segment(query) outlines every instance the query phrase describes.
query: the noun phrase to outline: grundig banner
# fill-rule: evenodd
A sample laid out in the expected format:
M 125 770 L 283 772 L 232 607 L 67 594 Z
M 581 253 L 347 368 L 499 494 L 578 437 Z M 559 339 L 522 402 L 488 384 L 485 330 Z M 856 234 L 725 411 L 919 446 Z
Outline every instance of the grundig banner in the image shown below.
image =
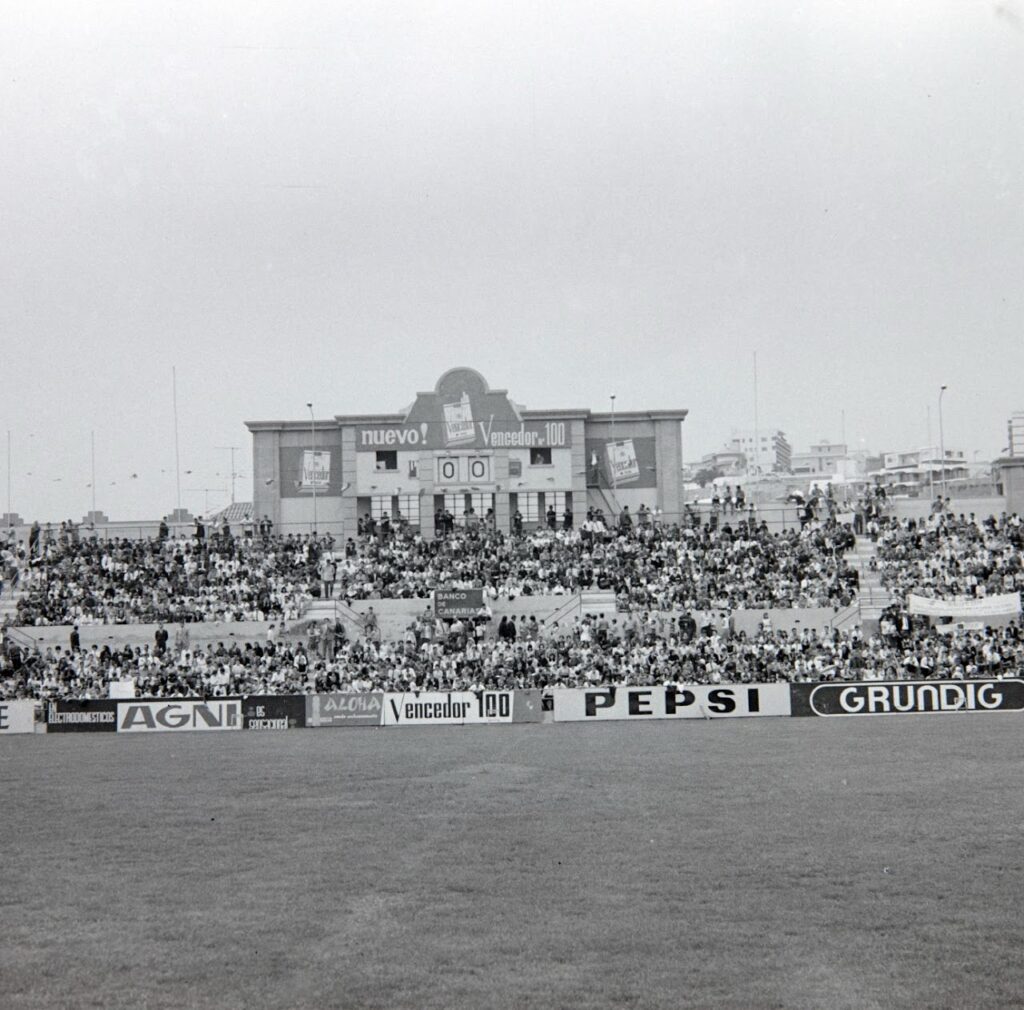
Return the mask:
M 847 716 L 893 714 L 963 713 L 1024 710 L 1024 683 L 1016 680 L 998 681 L 954 681 L 800 684 L 792 684 L 792 715 L 797 716 Z
M 948 598 L 930 598 L 908 593 L 908 609 L 910 613 L 934 617 L 951 617 L 957 620 L 968 620 L 986 617 L 1018 616 L 1021 612 L 1020 592 L 977 598 L 956 597 Z
M 665 687 L 613 687 L 590 689 L 554 689 L 554 721 L 682 719 L 759 716 L 790 716 L 790 686 L 786 684 L 761 684 L 759 685 L 692 685 Z

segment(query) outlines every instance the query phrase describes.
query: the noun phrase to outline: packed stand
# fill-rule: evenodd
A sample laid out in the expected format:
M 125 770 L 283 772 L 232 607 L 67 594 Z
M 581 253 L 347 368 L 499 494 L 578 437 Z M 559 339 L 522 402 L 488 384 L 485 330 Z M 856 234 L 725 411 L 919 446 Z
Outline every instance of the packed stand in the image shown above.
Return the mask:
M 754 635 L 734 631 L 725 611 L 701 624 L 688 612 L 678 616 L 655 612 L 593 617 L 547 624 L 534 618 L 466 621 L 440 621 L 427 609 L 410 623 L 401 642 L 381 642 L 372 611 L 359 635 L 349 636 L 343 623 L 312 624 L 299 640 L 269 634 L 268 641 L 192 646 L 187 625 L 157 631 L 153 645 L 82 649 L 74 631 L 68 645 L 30 653 L 8 648 L 0 661 L 0 697 L 107 698 L 109 682 L 132 680 L 140 697 L 178 697 L 385 691 L 509 689 L 599 686 L 990 678 L 1019 677 L 1024 666 L 1024 629 L 1019 622 L 1002 628 L 939 630 L 894 608 L 883 615 L 879 635 L 863 636 L 860 630 L 794 633 L 775 629 L 767 612 Z
M 338 597 L 348 601 L 388 598 L 428 598 L 435 589 L 483 588 L 489 600 L 541 595 L 566 595 L 593 589 L 614 591 L 621 609 L 733 609 L 844 606 L 852 602 L 857 590 L 857 574 L 842 557 L 854 544 L 853 532 L 830 519 L 785 533 L 771 533 L 766 524 L 743 519 L 703 524 L 695 517 L 681 524 L 657 524 L 647 509 L 632 518 L 626 508 L 614 527 L 593 509 L 580 529 L 573 528 L 571 514 L 558 521 L 552 510 L 545 525 L 526 532 L 513 516 L 513 533 L 503 535 L 486 522 L 459 526 L 441 521 L 439 535 L 431 541 L 402 526 L 381 531 L 368 526 L 359 540 L 349 538 L 337 560 Z
M 34 526 L 27 548 L 27 563 L 20 570 L 20 587 L 16 623 L 35 626 L 59 624 L 109 624 L 212 621 L 256 621 L 298 617 L 319 582 L 318 565 L 324 544 L 309 537 L 263 535 L 236 537 L 226 530 L 208 531 L 199 520 L 194 537 L 170 537 L 164 523 L 157 538 L 103 541 L 93 537 L 81 537 L 74 524 L 62 524 L 59 535 L 41 538 Z
M 877 537 L 877 565 L 883 584 L 894 597 L 904 602 L 909 593 L 934 598 L 965 597 L 974 599 L 1024 590 L 1024 565 L 1021 560 L 1024 549 L 1024 524 L 1016 514 L 977 521 L 974 516 L 952 515 L 943 506 L 935 509 L 927 520 L 903 520 L 889 518 L 881 524 Z

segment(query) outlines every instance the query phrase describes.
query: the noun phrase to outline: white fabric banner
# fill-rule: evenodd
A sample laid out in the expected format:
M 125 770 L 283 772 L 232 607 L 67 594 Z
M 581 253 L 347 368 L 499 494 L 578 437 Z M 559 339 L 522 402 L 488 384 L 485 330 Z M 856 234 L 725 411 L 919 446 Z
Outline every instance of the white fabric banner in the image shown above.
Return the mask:
M 1015 616 L 1021 614 L 1021 601 L 1019 592 L 977 598 L 960 597 L 942 598 L 930 598 L 908 593 L 908 609 L 910 613 L 934 617 L 948 616 L 959 619 L 969 619 L 990 616 Z

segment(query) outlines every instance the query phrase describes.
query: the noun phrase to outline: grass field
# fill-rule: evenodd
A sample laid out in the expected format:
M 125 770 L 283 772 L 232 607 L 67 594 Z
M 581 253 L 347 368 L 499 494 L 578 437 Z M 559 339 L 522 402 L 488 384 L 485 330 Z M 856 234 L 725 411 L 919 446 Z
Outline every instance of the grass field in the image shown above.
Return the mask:
M 135 1008 L 678 1008 L 971 1008 L 1024 1006 L 1024 967 L 1020 953 L 1024 811 L 1021 780 L 1024 722 L 1012 715 L 926 717 L 360 730 L 110 737 L 100 734 L 0 739 L 0 826 L 4 867 L 0 898 L 0 1004 L 7 1010 L 62 1007 Z

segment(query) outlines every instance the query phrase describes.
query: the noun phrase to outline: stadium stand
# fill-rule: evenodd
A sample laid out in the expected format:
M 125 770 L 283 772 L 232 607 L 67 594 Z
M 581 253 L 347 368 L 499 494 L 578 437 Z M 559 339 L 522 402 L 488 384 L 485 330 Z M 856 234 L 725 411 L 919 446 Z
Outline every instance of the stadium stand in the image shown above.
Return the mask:
M 106 697 L 111 682 L 132 679 L 138 694 L 153 697 L 398 689 L 446 690 L 558 686 L 1018 676 L 1024 666 L 1024 633 L 1019 619 L 998 627 L 967 625 L 938 627 L 904 609 L 905 594 L 980 596 L 1024 588 L 1024 529 L 1017 515 L 979 522 L 938 509 L 926 521 L 897 520 L 868 507 L 860 536 L 828 514 L 782 534 L 742 518 L 664 526 L 646 519 L 612 528 L 594 511 L 579 531 L 565 524 L 504 536 L 483 525 L 451 529 L 429 542 L 407 528 L 365 524 L 361 536 L 336 550 L 330 540 L 272 534 L 267 528 L 242 536 L 197 529 L 193 537 L 107 542 L 76 537 L 68 529 L 50 540 L 3 548 L 4 602 L 17 601 L 0 649 L 0 694 L 4 697 Z M 858 573 L 850 558 L 876 572 L 894 601 L 881 610 L 877 633 L 871 627 L 776 627 L 772 617 L 779 607 L 846 606 L 856 595 Z M 535 612 L 449 622 L 435 618 L 428 599 L 435 589 L 481 587 L 495 612 L 517 600 L 550 601 Z M 160 622 L 150 640 L 82 642 L 82 629 L 119 622 Z M 370 600 L 410 601 L 414 611 L 395 634 L 384 636 Z M 50 624 L 77 625 L 64 642 L 37 643 L 25 633 Z M 731 614 L 755 605 L 765 613 L 757 624 L 738 631 Z M 213 641 L 198 633 L 207 625 L 218 634 L 233 623 L 259 632 Z M 328 597 L 326 615 L 298 620 L 321 592 Z

